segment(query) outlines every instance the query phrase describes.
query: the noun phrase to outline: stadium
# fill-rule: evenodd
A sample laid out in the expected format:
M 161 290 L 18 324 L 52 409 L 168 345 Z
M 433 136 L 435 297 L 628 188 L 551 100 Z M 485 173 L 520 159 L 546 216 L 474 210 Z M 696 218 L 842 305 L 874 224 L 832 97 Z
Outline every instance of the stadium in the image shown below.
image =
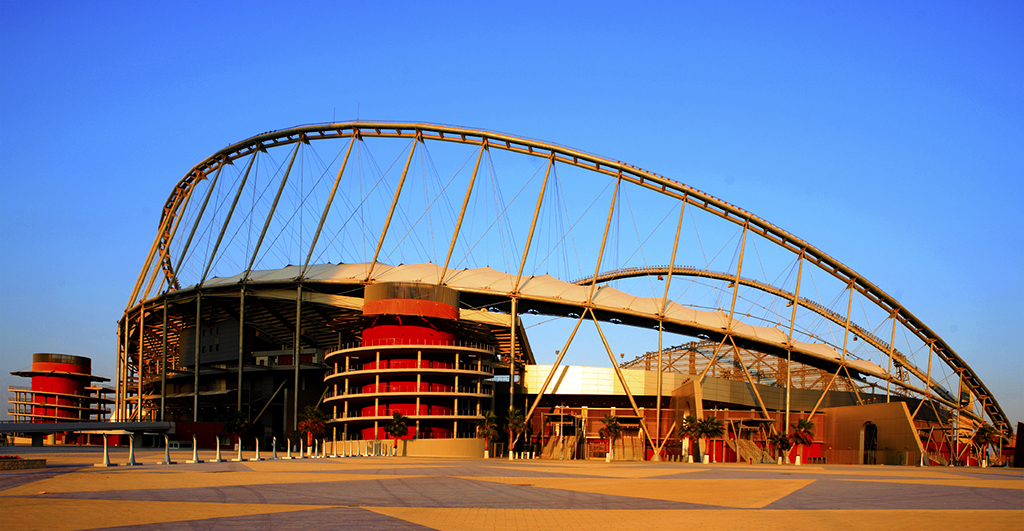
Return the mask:
M 946 464 L 998 459 L 1013 430 L 994 396 L 961 355 L 887 292 L 814 245 L 737 206 L 652 171 L 564 146 L 495 132 L 431 124 L 354 122 L 310 125 L 264 133 L 230 145 L 195 165 L 173 186 L 118 325 L 115 421 L 170 421 L 208 445 L 240 411 L 260 438 L 291 438 L 307 405 L 327 412 L 330 440 L 387 439 L 383 427 L 395 412 L 410 418 L 406 438 L 417 455 L 483 455 L 477 428 L 491 411 L 503 421 L 512 407 L 523 413 L 527 430 L 511 450 L 546 458 L 606 458 L 609 441 L 617 459 L 679 459 L 691 452 L 679 430 L 688 417 L 719 419 L 725 431 L 700 444 L 700 454 L 727 461 L 772 461 L 772 435 L 789 434 L 802 419 L 816 426 L 799 457 L 826 463 Z M 1000 432 L 992 456 L 976 436 L 988 423 Z M 608 441 L 608 417 L 619 420 L 623 434 Z

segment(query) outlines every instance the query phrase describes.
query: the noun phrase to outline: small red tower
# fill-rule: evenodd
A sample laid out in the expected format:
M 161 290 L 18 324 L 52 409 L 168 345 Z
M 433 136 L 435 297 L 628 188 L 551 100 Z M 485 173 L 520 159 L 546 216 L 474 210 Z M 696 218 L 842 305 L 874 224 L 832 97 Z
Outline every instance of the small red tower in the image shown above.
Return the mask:
M 64 354 L 36 353 L 33 357 L 32 369 L 28 371 L 14 371 L 12 375 L 31 378 L 31 388 L 11 386 L 8 390 L 13 396 L 7 400 L 15 407 L 9 411 L 16 422 L 74 422 L 105 421 L 109 413 L 105 406 L 114 402 L 106 397 L 113 389 L 93 385 L 94 382 L 104 382 L 110 379 L 91 375 L 91 358 Z

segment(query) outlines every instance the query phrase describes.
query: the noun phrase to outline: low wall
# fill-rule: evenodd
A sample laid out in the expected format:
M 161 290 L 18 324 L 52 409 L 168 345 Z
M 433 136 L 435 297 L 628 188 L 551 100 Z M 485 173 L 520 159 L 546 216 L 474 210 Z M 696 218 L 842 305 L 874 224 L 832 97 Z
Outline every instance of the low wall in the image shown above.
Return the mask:
M 484 454 L 484 440 L 475 438 L 454 438 L 452 439 L 424 439 L 400 440 L 398 446 L 398 455 L 410 457 L 453 457 L 482 458 Z
M 46 468 L 46 459 L 0 459 L 0 470 L 12 470 L 35 469 L 39 469 Z

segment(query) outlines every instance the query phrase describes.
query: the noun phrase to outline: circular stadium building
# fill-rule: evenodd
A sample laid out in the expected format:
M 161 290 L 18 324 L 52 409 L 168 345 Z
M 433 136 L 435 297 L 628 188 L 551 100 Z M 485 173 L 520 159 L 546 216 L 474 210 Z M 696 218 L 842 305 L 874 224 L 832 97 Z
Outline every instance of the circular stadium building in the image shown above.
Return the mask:
M 483 455 L 478 429 L 491 412 L 498 416 L 497 450 L 545 458 L 659 459 L 774 460 L 780 434 L 801 442 L 783 458 L 845 463 L 950 464 L 1002 459 L 998 444 L 980 444 L 977 434 L 993 431 L 1006 447 L 1011 429 L 999 403 L 961 355 L 882 288 L 810 243 L 739 207 L 654 172 L 579 150 L 495 132 L 427 124 L 354 122 L 303 126 L 260 134 L 217 151 L 188 170 L 172 187 L 119 322 L 116 420 L 175 420 L 181 432 L 211 438 L 240 416 L 254 427 L 246 436 L 292 438 L 310 407 L 326 417 L 326 441 L 385 439 L 385 427 L 397 412 L 406 418 L 410 455 Z M 718 424 L 721 432 L 697 446 L 680 430 L 692 418 Z

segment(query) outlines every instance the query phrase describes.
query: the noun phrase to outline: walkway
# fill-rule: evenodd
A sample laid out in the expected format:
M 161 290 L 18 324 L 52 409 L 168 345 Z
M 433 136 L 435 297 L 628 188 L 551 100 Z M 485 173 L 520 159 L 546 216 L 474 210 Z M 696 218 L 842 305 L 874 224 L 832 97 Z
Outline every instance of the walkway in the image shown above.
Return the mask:
M 463 530 L 732 529 L 944 529 L 1019 529 L 1024 518 L 1024 470 L 863 466 L 800 466 L 569 461 L 523 461 L 387 458 L 351 458 L 183 464 L 192 454 L 181 450 L 171 455 L 180 464 L 160 466 L 162 451 L 140 451 L 141 467 L 96 468 L 103 453 L 92 448 L 4 448 L 3 452 L 48 459 L 49 469 L 0 473 L 0 529 L 270 529 L 281 528 L 437 530 Z M 118 448 L 111 461 L 126 462 L 127 452 Z

